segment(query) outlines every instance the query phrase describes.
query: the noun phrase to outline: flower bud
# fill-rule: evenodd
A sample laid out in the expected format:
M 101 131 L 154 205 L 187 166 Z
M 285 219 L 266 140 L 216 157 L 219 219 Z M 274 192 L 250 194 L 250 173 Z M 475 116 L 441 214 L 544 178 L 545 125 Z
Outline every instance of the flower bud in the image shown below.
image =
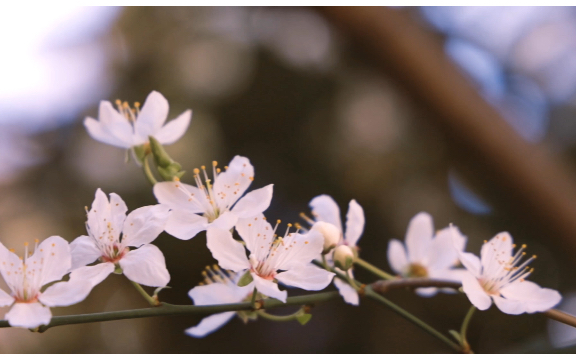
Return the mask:
M 322 221 L 318 221 L 312 226 L 311 230 L 315 230 L 321 233 L 324 239 L 323 251 L 324 255 L 337 246 L 340 241 L 341 236 L 341 232 L 337 227 L 332 224 Z
M 349 246 L 345 245 L 338 245 L 334 251 L 333 258 L 335 265 L 342 270 L 346 271 L 352 267 L 355 258 L 355 254 L 353 250 Z

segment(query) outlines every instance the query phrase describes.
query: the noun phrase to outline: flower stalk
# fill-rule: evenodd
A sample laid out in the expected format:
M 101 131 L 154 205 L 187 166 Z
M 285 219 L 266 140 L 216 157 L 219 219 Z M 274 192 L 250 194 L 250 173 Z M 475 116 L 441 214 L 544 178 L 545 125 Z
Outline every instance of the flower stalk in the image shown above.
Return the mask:
M 396 277 L 380 269 L 373 265 L 358 257 L 356 257 L 354 261 L 354 263 L 360 266 L 366 270 L 383 279 L 387 280 L 391 280 L 395 278 Z
M 141 285 L 133 281 L 130 282 L 134 285 L 134 286 L 136 289 L 148 303 L 152 306 L 159 306 L 160 304 L 160 302 L 156 299 L 151 296 L 143 289 Z

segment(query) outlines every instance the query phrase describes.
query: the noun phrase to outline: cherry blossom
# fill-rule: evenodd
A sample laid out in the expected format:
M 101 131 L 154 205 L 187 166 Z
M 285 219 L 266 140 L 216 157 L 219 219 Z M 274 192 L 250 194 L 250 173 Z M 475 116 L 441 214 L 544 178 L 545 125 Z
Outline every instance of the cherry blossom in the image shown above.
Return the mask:
M 28 243 L 25 243 L 25 254 L 23 258 L 18 257 L 13 250 L 9 250 L 0 242 L 0 272 L 11 293 L 11 295 L 0 289 L 0 306 L 12 306 L 5 316 L 11 326 L 16 327 L 33 328 L 49 324 L 52 316 L 49 307 L 64 306 L 75 304 L 85 299 L 93 287 L 90 282 L 73 276 L 68 282 L 56 282 L 43 291 L 43 287 L 50 283 L 61 280 L 63 276 L 70 272 L 71 264 L 70 246 L 67 241 L 58 236 L 52 236 L 41 242 L 37 240 L 33 253 L 29 253 Z
M 121 270 L 128 279 L 143 285 L 155 287 L 165 287 L 170 279 L 162 252 L 155 246 L 150 244 L 164 229 L 169 213 L 169 208 L 164 205 L 147 206 L 136 209 L 126 216 L 127 207 L 124 201 L 115 193 L 110 194 L 110 201 L 101 189 L 97 189 L 95 199 L 88 213 L 87 228 L 88 236 L 80 236 L 71 243 L 72 263 L 72 269 L 76 269 L 75 274 L 79 277 L 90 279 L 95 285 L 102 281 L 112 272 Z M 97 265 L 80 268 L 97 260 L 101 261 Z
M 435 279 L 460 281 L 466 270 L 453 268 L 459 264 L 458 252 L 464 249 L 467 239 L 456 227 L 450 226 L 439 231 L 434 236 L 433 218 L 427 213 L 421 212 L 412 218 L 407 229 L 405 244 L 398 240 L 390 240 L 388 248 L 388 260 L 392 269 L 401 276 L 407 278 L 431 278 Z M 433 296 L 438 292 L 436 287 L 416 289 L 417 293 L 422 296 Z M 445 292 L 454 292 L 445 288 Z
M 195 305 L 214 305 L 232 303 L 236 303 L 250 300 L 254 289 L 254 282 L 240 288 L 237 284 L 245 272 L 234 273 L 228 270 L 222 270 L 217 265 L 212 268 L 208 267 L 204 273 L 204 282 L 190 290 L 188 294 L 192 299 Z M 230 311 L 209 316 L 205 318 L 197 325 L 186 330 L 186 334 L 195 337 L 203 337 L 215 331 L 232 319 L 236 315 L 246 323 L 250 317 L 250 313 L 245 311 Z
M 157 183 L 154 187 L 154 193 L 159 203 L 168 205 L 172 210 L 166 226 L 166 232 L 177 238 L 184 240 L 190 239 L 200 232 L 213 226 L 228 230 L 234 226 L 239 218 L 252 218 L 268 208 L 272 199 L 273 185 L 269 185 L 243 195 L 254 179 L 254 169 L 247 157 L 235 156 L 225 170 L 221 171 L 216 167 L 217 163 L 213 161 L 213 184 L 204 167 L 194 170 L 196 186 L 185 184 L 178 181 Z
M 99 121 L 89 117 L 85 119 L 84 124 L 89 134 L 95 139 L 110 145 L 127 149 L 148 143 L 150 136 L 154 137 L 162 144 L 172 144 L 182 136 L 188 128 L 192 114 L 191 110 L 186 111 L 173 120 L 166 123 L 169 109 L 168 101 L 158 91 L 152 91 L 148 96 L 141 109 L 139 103 L 134 103 L 134 108 L 130 107 L 128 103 L 117 100 L 117 111 L 109 101 L 101 101 L 99 109 Z
M 222 268 L 234 271 L 241 271 L 249 269 L 255 288 L 264 295 L 286 302 L 287 292 L 279 290 L 277 282 L 307 290 L 320 290 L 328 286 L 335 275 L 310 263 L 320 255 L 323 247 L 323 238 L 319 232 L 312 230 L 304 234 L 296 233 L 289 233 L 290 223 L 283 238 L 275 235 L 278 224 L 274 228 L 267 222 L 263 215 L 259 215 L 250 219 L 240 219 L 236 225 L 236 229 L 245 243 L 251 255 L 247 256 L 244 246 L 233 238 L 230 231 L 214 227 L 207 229 L 207 245 L 214 257 Z
M 315 220 L 310 219 L 303 214 L 300 215 L 312 225 L 312 229 L 317 229 L 323 234 L 325 242 L 325 251 L 329 251 L 332 247 L 348 246 L 351 250 L 348 252 L 356 251 L 356 245 L 364 230 L 365 220 L 363 209 L 354 199 L 350 201 L 347 214 L 346 229 L 344 233 L 341 221 L 340 209 L 335 201 L 328 195 L 319 195 L 311 200 L 310 205 Z M 334 284 L 345 301 L 352 305 L 359 305 L 359 297 L 357 291 L 347 283 L 339 278 L 335 277 Z M 326 260 L 332 265 L 334 252 L 332 251 L 327 254 Z M 345 272 L 349 277 L 353 279 L 353 271 L 351 267 Z M 342 252 L 345 252 L 343 248 L 340 248 Z
M 557 291 L 541 287 L 533 282 L 525 280 L 534 270 L 528 266 L 536 257 L 535 255 L 523 260 L 526 255 L 524 244 L 514 255 L 515 245 L 509 233 L 503 231 L 482 246 L 480 259 L 475 254 L 459 252 L 461 262 L 468 270 L 462 279 L 463 289 L 471 303 L 480 310 L 487 310 L 493 302 L 504 313 L 513 315 L 546 311 L 558 304 L 561 300 L 561 296 Z

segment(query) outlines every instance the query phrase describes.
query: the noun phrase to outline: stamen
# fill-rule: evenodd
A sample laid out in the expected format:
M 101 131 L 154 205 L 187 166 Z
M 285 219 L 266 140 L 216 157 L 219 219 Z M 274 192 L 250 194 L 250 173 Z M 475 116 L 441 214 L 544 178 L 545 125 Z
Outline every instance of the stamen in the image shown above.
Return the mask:
M 311 226 L 314 225 L 315 222 L 307 216 L 306 215 L 304 212 L 302 212 L 299 214 L 301 218 L 302 218 L 310 224 Z

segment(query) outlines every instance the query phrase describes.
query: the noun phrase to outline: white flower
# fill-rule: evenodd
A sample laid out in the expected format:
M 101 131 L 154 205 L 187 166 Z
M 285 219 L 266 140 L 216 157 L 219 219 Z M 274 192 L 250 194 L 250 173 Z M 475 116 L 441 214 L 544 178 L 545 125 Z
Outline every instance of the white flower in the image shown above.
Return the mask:
M 323 246 L 323 239 L 321 234 L 315 231 L 310 231 L 305 234 L 289 233 L 290 224 L 283 238 L 275 235 L 276 227 L 272 227 L 265 219 L 261 213 L 254 218 L 250 219 L 240 219 L 236 225 L 236 229 L 246 244 L 246 248 L 250 251 L 250 257 L 247 256 L 244 246 L 233 238 L 230 231 L 214 227 L 207 229 L 207 245 L 214 257 L 222 268 L 238 272 L 249 269 L 252 276 L 255 288 L 264 295 L 286 302 L 287 292 L 279 290 L 275 280 L 286 285 L 314 291 L 324 289 L 331 281 L 335 275 L 310 263 L 321 254 Z
M 200 232 L 213 226 L 228 230 L 234 226 L 239 218 L 251 218 L 261 213 L 269 207 L 273 191 L 273 185 L 254 190 L 242 196 L 254 179 L 254 169 L 247 157 L 235 156 L 222 173 L 216 167 L 217 163 L 213 161 L 213 170 L 214 184 L 209 178 L 204 166 L 201 171 L 206 181 L 201 180 L 201 172 L 198 168 L 194 170 L 195 174 L 196 187 L 178 182 L 160 182 L 154 186 L 154 193 L 159 203 L 168 205 L 172 210 L 166 226 L 166 232 L 177 238 L 184 240 L 190 239 Z
M 338 231 L 338 236 L 339 240 L 335 243 L 332 231 L 324 231 L 326 244 L 345 245 L 355 249 L 357 243 L 363 232 L 365 223 L 364 213 L 362 207 L 354 200 L 350 201 L 347 214 L 346 229 L 344 233 L 341 221 L 340 209 L 335 201 L 329 195 L 320 195 L 311 200 L 310 205 L 315 222 L 303 216 L 313 227 L 322 222 L 333 225 Z M 334 284 L 338 289 L 340 294 L 346 302 L 352 305 L 359 305 L 359 297 L 357 291 L 347 283 L 339 278 L 335 277 Z M 353 278 L 353 273 L 351 268 L 346 272 L 350 278 Z M 332 262 L 333 252 L 328 254 L 327 261 Z
M 87 227 L 88 236 L 80 236 L 71 243 L 72 263 L 72 269 L 79 269 L 74 272 L 78 277 L 90 279 L 95 285 L 102 281 L 119 266 L 127 278 L 139 284 L 154 287 L 165 287 L 170 279 L 162 252 L 155 246 L 150 244 L 164 229 L 169 213 L 169 208 L 163 205 L 147 206 L 136 209 L 126 216 L 127 207 L 123 200 L 115 193 L 110 194 L 110 202 L 102 190 L 98 189 L 95 195 L 95 199 L 88 214 Z M 80 268 L 97 260 L 100 259 L 101 263 L 96 265 Z M 136 246 L 136 250 L 129 249 Z
M 101 101 L 99 109 L 99 121 L 89 117 L 85 119 L 84 124 L 89 134 L 95 139 L 107 144 L 127 149 L 147 143 L 149 136 L 153 136 L 162 144 L 171 144 L 178 140 L 185 132 L 190 122 L 192 114 L 191 110 L 187 110 L 175 119 L 165 124 L 168 115 L 169 107 L 167 100 L 158 92 L 152 91 L 148 96 L 141 110 L 139 108 L 139 103 L 134 104 L 134 109 L 130 108 L 129 103 L 117 101 L 118 112 L 109 101 Z
M 242 302 L 250 300 L 254 287 L 254 282 L 243 287 L 240 287 L 236 285 L 245 272 L 236 273 L 229 271 L 223 271 L 215 265 L 214 269 L 207 268 L 207 272 L 203 274 L 205 278 L 204 284 L 197 286 L 190 290 L 188 294 L 194 302 L 194 305 L 216 305 Z M 249 315 L 247 312 L 240 312 L 230 311 L 209 316 L 205 318 L 197 325 L 186 330 L 186 334 L 195 337 L 203 337 L 215 331 L 237 315 L 246 322 Z
M 429 214 L 422 212 L 412 218 L 408 226 L 405 242 L 406 246 L 398 240 L 390 240 L 388 248 L 388 260 L 392 269 L 404 278 L 419 277 L 447 280 L 460 281 L 466 270 L 453 268 L 458 264 L 458 252 L 464 249 L 466 242 L 466 237 L 453 225 L 438 231 L 434 237 L 433 219 Z M 421 288 L 415 291 L 422 296 L 431 296 L 437 294 L 438 288 Z M 452 292 L 449 288 L 443 291 Z
M 5 316 L 11 326 L 16 327 L 33 328 L 49 324 L 52 315 L 49 307 L 60 306 L 68 306 L 84 300 L 92 288 L 91 282 L 73 277 L 67 282 L 57 282 L 41 292 L 42 287 L 55 281 L 61 280 L 63 276 L 70 272 L 71 264 L 70 248 L 68 242 L 59 236 L 53 236 L 46 239 L 40 244 L 36 241 L 35 252 L 29 255 L 27 242 L 25 245 L 25 258 L 20 258 L 12 251 L 7 249 L 0 242 L 0 272 L 11 291 L 10 295 L 0 289 L 0 306 L 13 306 Z
M 560 302 L 561 296 L 556 290 L 542 288 L 533 282 L 524 279 L 533 272 L 533 268 L 527 266 L 536 256 L 531 257 L 523 261 L 526 245 L 522 245 L 520 250 L 513 254 L 514 246 L 511 235 L 503 231 L 482 246 L 480 260 L 475 254 L 459 252 L 460 260 L 467 270 L 462 280 L 463 289 L 471 303 L 480 310 L 485 310 L 489 308 L 493 301 L 502 312 L 513 315 L 524 313 L 542 312 L 550 309 Z

